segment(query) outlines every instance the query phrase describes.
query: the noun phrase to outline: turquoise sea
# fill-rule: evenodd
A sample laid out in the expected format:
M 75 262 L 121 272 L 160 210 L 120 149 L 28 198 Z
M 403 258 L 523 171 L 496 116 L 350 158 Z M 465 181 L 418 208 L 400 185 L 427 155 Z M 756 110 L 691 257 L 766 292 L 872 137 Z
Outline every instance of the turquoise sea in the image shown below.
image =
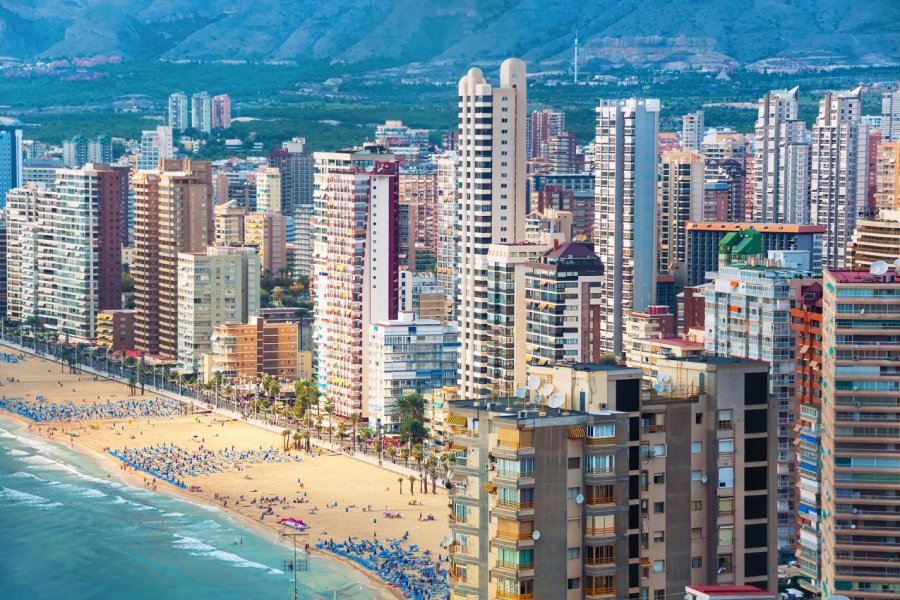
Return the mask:
M 293 559 L 293 549 L 267 540 L 245 529 L 218 509 L 164 496 L 129 486 L 111 477 L 89 457 L 57 443 L 29 434 L 23 425 L 0 414 L 0 598 L 7 600 L 78 599 L 185 599 L 196 600 L 229 599 L 288 600 L 293 594 L 293 574 L 287 570 L 287 561 Z M 327 557 L 311 556 L 309 572 L 298 573 L 298 598 L 350 598 L 363 600 L 387 597 L 362 574 Z

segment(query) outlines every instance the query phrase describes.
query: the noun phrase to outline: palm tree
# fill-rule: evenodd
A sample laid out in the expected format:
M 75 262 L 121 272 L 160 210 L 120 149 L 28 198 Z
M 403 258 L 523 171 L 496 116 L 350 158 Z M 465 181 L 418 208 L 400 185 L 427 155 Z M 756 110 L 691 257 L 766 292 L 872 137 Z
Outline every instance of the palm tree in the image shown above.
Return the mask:
M 348 431 L 348 425 L 344 422 L 340 422 L 337 427 L 337 432 L 343 448 L 343 442 L 347 435 Z
M 405 395 L 395 401 L 392 411 L 392 417 L 398 422 L 402 422 L 410 418 L 420 421 L 424 419 L 424 399 L 419 393 L 414 393 Z
M 303 434 L 302 434 L 298 431 L 293 434 L 292 438 L 294 442 L 294 447 L 296 450 L 300 450 L 300 442 L 303 438 Z
M 136 379 L 134 375 L 129 375 L 127 381 L 127 385 L 129 389 L 129 393 L 133 396 L 135 392 L 136 382 L 137 384 Z
M 402 495 L 403 484 L 405 480 L 404 479 L 403 477 L 399 477 L 398 480 L 398 481 L 400 485 L 400 495 Z
M 391 462 L 396 463 L 395 459 L 397 452 L 396 447 L 392 446 L 387 449 L 388 456 L 393 461 Z
M 422 462 L 424 455 L 423 448 L 421 444 L 417 444 L 413 446 L 412 453 L 413 458 L 417 461 L 418 470 L 421 471 L 422 469 Z
M 353 411 L 350 415 L 350 420 L 352 424 L 352 431 L 353 439 L 352 437 L 353 447 L 353 451 L 355 454 L 357 447 L 357 430 L 359 419 L 359 414 Z
M 400 452 L 401 458 L 405 460 L 405 465 L 407 468 L 409 467 L 410 449 L 405 447 L 400 450 Z
M 219 400 L 219 390 L 223 383 L 224 377 L 221 371 L 214 371 L 211 378 L 209 380 L 206 385 L 208 390 L 215 390 L 215 402 L 216 408 L 218 408 Z
M 290 436 L 291 432 L 290 430 L 286 429 L 281 431 L 281 433 L 283 437 L 283 450 L 287 451 L 288 447 L 288 437 Z
M 410 495 L 414 495 L 414 484 L 417 479 L 417 477 L 413 475 L 408 476 L 408 478 L 410 485 Z
M 305 446 L 308 450 L 309 446 L 309 441 L 311 437 L 311 433 L 308 431 L 302 432 L 302 436 L 305 442 Z
M 315 418 L 315 424 L 317 435 L 317 439 L 321 439 L 321 431 L 323 423 L 323 419 L 321 415 L 317 415 Z
M 335 410 L 335 406 L 333 401 L 331 399 L 327 399 L 324 405 L 324 409 L 325 413 L 329 415 L 329 444 L 333 443 L 333 439 L 331 434 L 333 433 L 333 427 L 331 427 L 333 420 L 333 414 Z

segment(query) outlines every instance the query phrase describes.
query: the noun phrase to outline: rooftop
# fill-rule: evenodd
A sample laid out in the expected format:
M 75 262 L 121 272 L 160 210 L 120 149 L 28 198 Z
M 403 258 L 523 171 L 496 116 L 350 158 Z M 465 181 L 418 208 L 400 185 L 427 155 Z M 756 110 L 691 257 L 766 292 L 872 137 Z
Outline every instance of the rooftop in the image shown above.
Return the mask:
M 24 124 L 20 121 L 14 118 L 0 116 L 0 126 L 7 127 L 22 127 Z
M 678 337 L 674 338 L 640 338 L 634 341 L 641 342 L 645 342 L 658 345 L 674 347 L 679 347 L 689 349 L 697 349 L 701 350 L 705 347 L 703 343 L 696 342 Z
M 720 598 L 732 596 L 741 598 L 749 596 L 772 597 L 769 593 L 754 586 L 746 585 L 736 585 L 706 586 L 696 585 L 694 586 L 686 586 L 685 590 L 689 593 L 698 593 L 707 595 L 711 597 Z
M 866 270 L 828 270 L 827 272 L 836 283 L 855 284 L 862 284 L 866 283 L 873 284 L 883 284 L 900 285 L 900 278 L 897 277 L 897 271 L 893 272 L 889 270 L 885 275 L 879 276 L 875 276 Z
M 751 223 L 707 222 L 689 222 L 686 225 L 687 230 L 704 231 L 721 231 L 726 232 L 746 230 L 752 228 L 762 233 L 824 233 L 825 229 L 824 226 L 812 225 L 784 224 Z

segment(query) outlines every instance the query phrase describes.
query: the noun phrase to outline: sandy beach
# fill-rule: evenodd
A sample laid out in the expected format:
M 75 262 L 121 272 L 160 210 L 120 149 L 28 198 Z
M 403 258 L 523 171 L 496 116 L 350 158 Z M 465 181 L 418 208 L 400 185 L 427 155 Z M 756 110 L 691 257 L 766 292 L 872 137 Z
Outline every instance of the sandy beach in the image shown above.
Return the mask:
M 308 538 L 299 538 L 298 543 L 313 545 L 322 540 L 344 541 L 347 537 L 389 539 L 408 535 L 408 543 L 446 558 L 441 542 L 449 533 L 446 520 L 448 496 L 439 486 L 435 493 L 420 494 L 420 482 L 415 482 L 411 496 L 409 480 L 397 481 L 402 476 L 344 455 L 293 450 L 283 453 L 283 436 L 242 421 L 207 413 L 172 417 L 134 418 L 92 418 L 79 421 L 32 423 L 30 430 L 101 457 L 109 470 L 118 471 L 131 485 L 154 489 L 153 476 L 125 466 L 108 452 L 140 449 L 141 455 L 173 451 L 179 456 L 208 455 L 196 471 L 217 470 L 221 471 L 183 476 L 185 490 L 156 479 L 155 491 L 214 504 L 230 511 L 251 526 L 264 528 L 273 536 L 284 529 L 276 521 L 292 517 L 308 523 Z M 26 354 L 26 360 L 14 364 L 0 363 L 0 394 L 4 399 L 19 398 L 32 402 L 42 395 L 47 403 L 131 403 L 142 396 L 130 396 L 127 385 L 87 374 L 62 373 L 59 364 Z M 255 462 L 238 458 L 251 453 L 253 457 L 269 456 L 269 462 Z M 0 352 L 19 353 L 13 349 L 0 346 Z M 152 400 L 158 396 L 147 391 L 143 398 Z M 400 518 L 385 518 L 384 513 L 400 514 Z

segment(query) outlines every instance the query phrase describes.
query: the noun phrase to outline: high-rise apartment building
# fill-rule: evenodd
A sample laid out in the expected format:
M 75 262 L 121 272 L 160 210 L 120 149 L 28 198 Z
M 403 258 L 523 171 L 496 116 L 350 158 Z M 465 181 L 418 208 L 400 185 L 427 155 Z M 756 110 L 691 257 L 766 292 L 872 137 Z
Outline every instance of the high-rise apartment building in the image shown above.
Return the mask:
M 246 381 L 255 381 L 259 374 L 267 374 L 284 381 L 292 381 L 298 379 L 298 325 L 292 322 L 273 322 L 260 317 L 250 317 L 247 323 L 237 324 L 221 324 L 215 327 L 211 340 L 209 353 L 202 356 L 201 374 L 204 381 L 208 381 L 216 371 L 222 372 L 223 376 Z
M 458 222 L 460 214 L 460 204 L 457 189 L 457 157 L 455 153 L 448 153 L 437 157 L 437 188 L 438 222 L 437 226 L 438 238 L 436 269 L 436 278 L 445 290 L 446 304 L 446 318 L 451 321 L 457 321 L 458 275 L 459 237 Z
M 653 99 L 603 100 L 597 110 L 595 153 L 595 250 L 604 266 L 604 294 L 600 334 L 604 351 L 622 355 L 625 316 L 632 310 L 641 310 L 656 303 L 656 288 L 658 235 L 656 226 L 657 142 L 660 101 Z
M 37 317 L 61 338 L 93 344 L 96 336 L 96 315 L 100 310 L 121 308 L 122 191 L 127 185 L 122 173 L 105 165 L 93 165 L 82 169 L 59 169 L 53 191 L 35 183 L 10 193 L 11 203 L 7 210 L 8 230 L 8 288 L 11 298 L 10 319 Z
M 890 91 L 884 92 L 882 96 L 882 110 L 881 129 L 884 141 L 900 141 L 900 87 Z
M 306 151 L 306 143 L 304 138 L 294 138 L 289 141 L 283 142 L 282 147 L 269 154 L 268 165 L 279 169 L 281 174 L 282 212 L 287 215 L 294 215 L 300 205 L 313 205 L 313 180 L 315 168 L 313 156 Z
M 408 312 L 414 314 L 416 319 L 427 320 L 435 320 L 441 322 L 448 321 L 446 313 L 445 296 L 445 291 L 443 287 L 431 273 L 417 273 L 402 269 L 398 272 L 398 312 Z
M 294 276 L 299 277 L 304 276 L 308 277 L 312 276 L 313 258 L 313 237 L 312 222 L 314 213 L 313 204 L 300 204 L 295 212 L 295 233 L 293 245 L 294 249 Z
M 438 320 L 416 318 L 411 312 L 399 312 L 396 320 L 380 321 L 371 325 L 367 343 L 370 347 L 367 369 L 368 411 L 370 420 L 379 420 L 388 431 L 398 431 L 401 424 L 392 415 L 395 402 L 405 395 L 416 393 L 424 397 L 430 396 L 433 391 L 455 384 L 457 376 L 458 355 L 458 335 L 455 327 L 443 324 Z
M 167 124 L 173 131 L 182 132 L 190 127 L 190 115 L 188 96 L 183 92 L 175 92 L 169 96 L 168 103 L 168 119 Z
M 767 92 L 759 101 L 758 117 L 755 125 L 754 191 L 753 220 L 768 223 L 782 223 L 805 224 L 810 223 L 809 204 L 810 147 L 805 123 L 799 118 L 799 88 L 788 89 Z
M 489 375 L 488 352 L 491 325 L 487 319 L 489 299 L 486 258 L 491 244 L 512 244 L 524 238 L 526 206 L 526 80 L 524 63 L 517 59 L 508 59 L 501 64 L 499 88 L 487 83 L 479 69 L 473 67 L 459 82 L 458 198 L 461 205 L 459 225 L 459 266 L 460 374 L 460 396 L 474 398 L 488 390 L 493 380 Z
M 878 147 L 876 169 L 876 189 L 875 206 L 877 210 L 900 210 L 900 141 L 892 142 L 883 141 Z
M 260 298 L 260 260 L 255 248 L 210 246 L 202 253 L 179 253 L 177 278 L 178 368 L 187 373 L 195 373 L 200 369 L 202 355 L 211 352 L 211 340 L 215 328 L 221 324 L 246 324 L 250 317 L 258 315 Z
M 526 140 L 525 155 L 527 161 L 546 156 L 547 144 L 551 136 L 559 136 L 565 132 L 565 112 L 555 111 L 550 108 L 538 111 L 534 111 L 527 115 L 526 128 Z
M 658 195 L 658 262 L 660 273 L 676 273 L 676 280 L 682 279 L 682 286 L 685 275 L 687 253 L 687 223 L 704 220 L 704 177 L 703 160 L 700 155 L 691 151 L 671 150 L 662 153 L 660 168 Z M 643 310 L 646 306 L 637 306 L 634 310 Z
M 206 91 L 194 93 L 191 98 L 191 127 L 199 133 L 209 134 L 212 129 L 212 104 L 210 95 Z
M 896 444 L 900 435 L 900 373 L 898 367 L 900 356 L 900 321 L 896 317 L 900 309 L 900 278 L 894 270 L 875 276 L 865 271 L 831 271 L 824 272 L 822 394 L 822 433 L 818 456 L 821 463 L 821 579 L 814 583 L 825 598 L 835 594 L 857 600 L 872 600 L 897 597 L 900 593 L 900 578 L 897 573 L 897 517 L 900 512 L 900 453 Z
M 877 219 L 867 219 L 858 221 L 852 245 L 850 262 L 854 270 L 868 270 L 875 261 L 882 261 L 891 264 L 900 257 L 900 210 L 881 210 Z
M 277 276 L 280 270 L 288 266 L 287 259 L 286 226 L 286 217 L 279 212 L 249 212 L 244 217 L 244 231 L 243 244 L 257 247 L 261 262 L 261 269 Z
M 315 301 L 314 337 L 317 381 L 323 395 L 334 403 L 337 415 L 348 416 L 353 413 L 368 417 L 368 390 L 365 385 L 370 349 L 367 341 L 371 323 L 397 318 L 397 261 L 398 165 L 392 155 L 382 153 L 379 147 L 332 152 L 316 153 L 313 273 L 311 284 Z
M 582 174 L 535 174 L 530 177 L 529 185 L 530 193 L 530 209 L 542 212 L 547 208 L 551 208 L 571 212 L 573 221 L 572 228 L 572 236 L 584 235 L 586 240 L 593 240 L 595 202 L 594 195 L 594 173 L 584 173 Z
M 281 173 L 280 169 L 273 167 L 261 167 L 255 171 L 256 181 L 256 210 L 260 212 L 276 212 L 280 214 L 282 211 L 282 189 Z
M 748 181 L 743 159 L 723 158 L 707 160 L 704 170 L 704 221 L 727 222 L 744 222 L 746 213 L 746 200 Z M 725 194 L 723 199 L 716 198 L 715 202 L 711 202 L 708 193 L 711 184 L 715 194 Z M 724 206 L 720 203 L 724 200 Z
M 63 163 L 66 168 L 80 168 L 87 163 L 112 163 L 112 142 L 108 136 L 99 136 L 89 140 L 81 136 L 76 136 L 63 142 Z
M 628 597 L 629 569 L 628 462 L 629 419 L 627 413 L 608 411 L 592 413 L 551 410 L 544 412 L 532 403 L 504 408 L 505 399 L 452 402 L 448 419 L 452 433 L 450 528 L 451 532 L 449 578 L 453 598 L 542 598 L 591 599 Z
M 231 100 L 228 94 L 222 94 L 211 97 L 211 129 L 228 129 L 231 127 Z
M 245 220 L 247 213 L 245 209 L 235 207 L 236 202 L 232 201 L 224 204 L 216 205 L 214 209 L 215 228 L 214 241 L 215 245 L 220 246 L 240 246 L 244 245 L 245 228 Z
M 771 258 L 765 261 L 758 256 L 758 240 L 748 251 L 748 262 L 722 266 L 706 291 L 704 344 L 708 353 L 716 356 L 745 358 L 764 361 L 770 365 L 769 390 L 777 402 L 778 420 L 778 451 L 773 461 L 777 466 L 778 502 L 778 550 L 786 556 L 792 555 L 797 540 L 796 527 L 796 470 L 793 448 L 794 435 L 793 426 L 796 416 L 796 399 L 795 378 L 797 372 L 795 338 L 790 326 L 791 307 L 798 301 L 799 284 L 812 284 L 817 274 L 804 269 L 767 265 L 776 261 Z
M 559 245 L 525 266 L 526 330 L 526 361 L 540 365 L 567 361 L 597 363 L 601 357 L 601 341 L 599 337 L 600 307 L 603 266 L 588 244 L 572 242 Z
M 437 188 L 437 172 L 433 168 L 417 166 L 401 168 L 399 179 L 399 266 L 415 271 L 426 271 L 434 268 L 436 261 L 438 239 L 437 219 L 438 215 Z
M 796 355 L 795 395 L 797 405 L 795 448 L 797 475 L 797 490 L 796 517 L 798 532 L 796 554 L 797 567 L 807 580 L 800 579 L 800 585 L 812 594 L 818 591 L 809 584 L 820 581 L 821 553 L 819 534 L 819 526 L 821 514 L 821 488 L 819 481 L 821 466 L 819 455 L 820 450 L 822 395 L 821 367 L 823 359 L 822 330 L 823 290 L 821 282 L 817 281 L 810 284 L 798 283 L 800 288 L 791 311 L 791 329 L 795 337 Z
M 825 228 L 823 243 L 823 254 L 824 264 L 831 269 L 848 266 L 851 241 L 858 219 L 868 214 L 867 185 L 867 127 L 861 120 L 861 87 L 848 92 L 830 92 L 820 101 L 818 118 L 813 128 L 812 165 L 810 190 L 812 222 Z
M 704 134 L 704 115 L 703 111 L 698 111 L 685 114 L 682 118 L 682 149 L 688 152 L 700 153 L 702 149 Z
M 560 134 L 551 134 L 546 142 L 546 155 L 548 170 L 550 174 L 570 174 L 576 172 L 576 163 L 577 147 L 575 134 L 571 132 L 565 131 Z
M 137 170 L 153 170 L 158 168 L 159 161 L 162 159 L 170 159 L 174 157 L 173 136 L 172 128 L 167 126 L 159 126 L 154 130 L 149 130 L 143 131 L 140 143 L 140 153 L 137 160 Z
M 22 130 L 23 124 L 18 120 L 4 117 L 0 117 L 0 209 L 5 205 L 6 193 L 11 189 L 20 187 L 23 183 L 22 174 Z
M 182 160 L 162 160 L 157 170 L 136 172 L 132 179 L 135 195 L 135 259 L 131 268 L 135 281 L 135 342 L 137 350 L 171 359 L 177 358 L 178 333 L 178 306 L 177 273 L 179 253 L 202 253 L 213 243 L 215 233 L 211 178 L 212 167 L 210 162 Z

